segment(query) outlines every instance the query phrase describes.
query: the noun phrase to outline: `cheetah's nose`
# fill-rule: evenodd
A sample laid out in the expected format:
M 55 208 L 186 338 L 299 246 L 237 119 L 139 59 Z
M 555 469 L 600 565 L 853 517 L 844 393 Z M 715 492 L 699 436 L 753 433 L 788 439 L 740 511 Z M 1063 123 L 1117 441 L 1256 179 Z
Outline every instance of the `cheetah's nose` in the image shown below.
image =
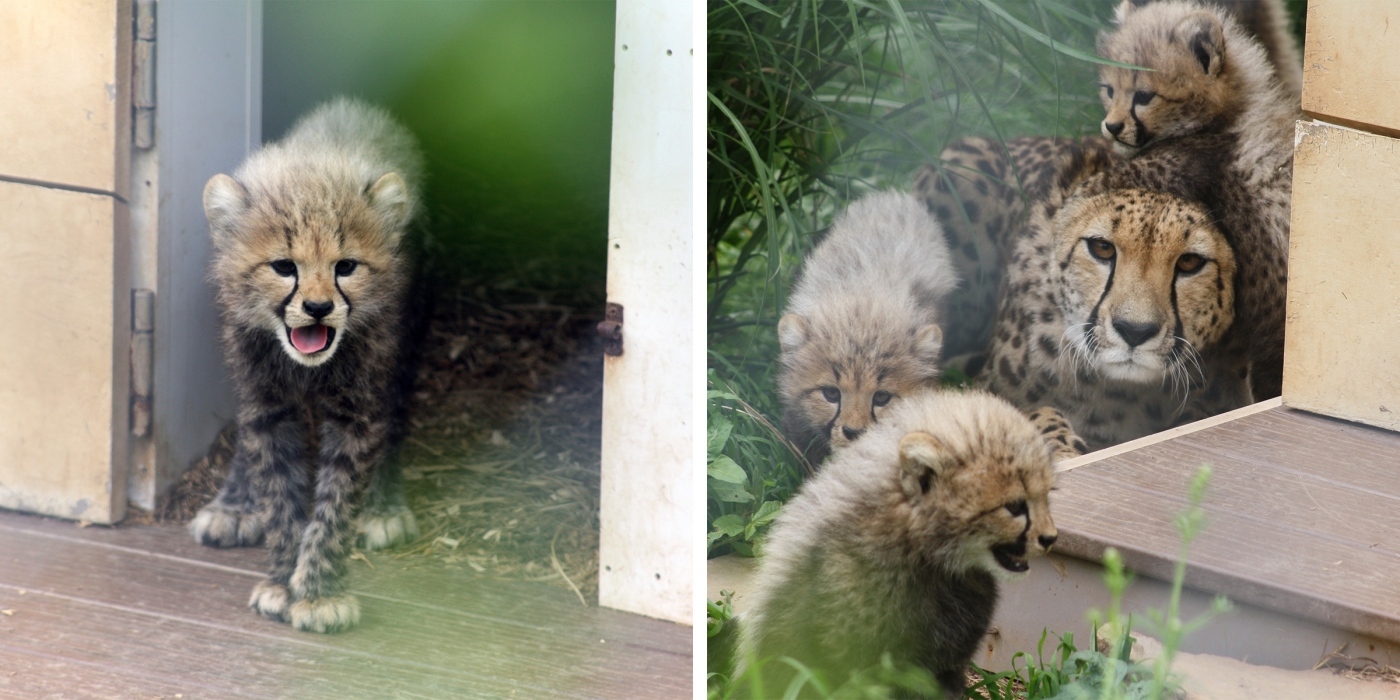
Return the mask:
M 852 429 L 852 428 L 842 426 L 842 432 L 847 440 L 854 440 L 860 436 L 865 431 L 862 429 Z
M 316 320 L 319 320 L 326 316 L 333 310 L 334 306 L 333 302 L 319 302 L 303 301 L 303 309 Z
M 1120 320 L 1114 320 L 1112 324 L 1114 328 L 1130 348 L 1138 346 L 1155 336 L 1161 328 L 1160 324 L 1152 323 L 1138 323 Z
M 1104 125 L 1105 130 L 1108 131 L 1111 136 L 1117 137 L 1124 130 L 1125 124 L 1124 122 L 1110 123 L 1105 122 Z
M 1037 538 L 1040 544 L 1046 551 L 1052 546 L 1057 539 L 1057 536 L 1051 535 L 1042 535 Z

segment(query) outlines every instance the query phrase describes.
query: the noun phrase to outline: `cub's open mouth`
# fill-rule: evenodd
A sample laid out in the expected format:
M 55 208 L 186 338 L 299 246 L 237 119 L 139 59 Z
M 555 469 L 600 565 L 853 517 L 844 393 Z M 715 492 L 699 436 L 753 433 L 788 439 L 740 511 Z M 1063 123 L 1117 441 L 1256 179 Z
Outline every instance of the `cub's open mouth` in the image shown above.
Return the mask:
M 331 345 L 337 329 L 321 324 L 313 325 L 288 329 L 289 338 L 292 344 L 299 352 L 309 355 L 315 354 L 324 350 Z
M 990 550 L 998 564 L 1008 571 L 1015 573 L 1020 573 L 1028 570 L 1028 563 L 1023 556 L 1025 549 L 1024 544 L 1018 543 L 1002 543 L 991 547 Z

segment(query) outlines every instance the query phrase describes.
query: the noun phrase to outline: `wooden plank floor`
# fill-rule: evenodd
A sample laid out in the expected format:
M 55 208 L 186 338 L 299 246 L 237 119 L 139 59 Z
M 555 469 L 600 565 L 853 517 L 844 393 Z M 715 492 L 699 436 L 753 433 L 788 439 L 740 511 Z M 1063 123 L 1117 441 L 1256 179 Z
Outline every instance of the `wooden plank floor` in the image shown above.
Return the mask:
M 543 584 L 496 581 L 415 559 L 416 569 L 381 553 L 352 563 L 351 586 L 362 606 L 362 627 L 340 635 L 310 635 L 258 617 L 245 608 L 248 593 L 261 576 L 263 549 L 214 550 L 197 545 L 181 528 L 158 526 L 77 528 L 73 523 L 0 511 L 0 612 L 0 698 L 503 698 L 690 698 L 692 683 L 692 628 L 615 611 L 582 606 L 573 593 Z
M 1059 489 L 1052 494 L 1051 509 L 1062 535 L 1055 550 L 1098 562 L 1106 546 L 1118 547 L 1130 568 L 1169 581 L 1180 546 L 1172 516 L 1184 507 L 1189 480 L 1202 464 L 1210 464 L 1215 472 L 1206 496 L 1207 527 L 1190 551 L 1187 583 L 1192 587 L 1382 639 L 1400 642 L 1400 434 L 1281 407 L 1277 407 L 1080 466 L 1059 475 Z

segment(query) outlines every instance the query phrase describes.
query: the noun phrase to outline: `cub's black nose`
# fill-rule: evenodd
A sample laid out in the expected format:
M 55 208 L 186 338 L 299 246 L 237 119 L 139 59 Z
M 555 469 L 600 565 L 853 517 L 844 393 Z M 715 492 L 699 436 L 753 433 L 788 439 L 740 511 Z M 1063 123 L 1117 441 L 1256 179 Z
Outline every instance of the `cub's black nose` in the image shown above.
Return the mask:
M 1138 346 L 1155 336 L 1160 331 L 1160 324 L 1152 323 L 1137 323 L 1120 320 L 1114 320 L 1112 324 L 1114 329 L 1130 347 Z
M 843 426 L 842 431 L 847 440 L 853 440 L 860 436 L 865 431 L 862 429 L 858 430 Z
M 1052 536 L 1042 535 L 1037 538 L 1042 548 L 1043 548 L 1048 550 L 1054 543 L 1057 539 L 1057 536 Z
M 1118 136 L 1124 130 L 1125 122 L 1118 122 L 1116 123 L 1105 123 L 1104 128 L 1113 136 Z
M 303 309 L 315 319 L 319 320 L 327 315 L 333 310 L 334 306 L 333 302 L 319 302 L 303 301 Z

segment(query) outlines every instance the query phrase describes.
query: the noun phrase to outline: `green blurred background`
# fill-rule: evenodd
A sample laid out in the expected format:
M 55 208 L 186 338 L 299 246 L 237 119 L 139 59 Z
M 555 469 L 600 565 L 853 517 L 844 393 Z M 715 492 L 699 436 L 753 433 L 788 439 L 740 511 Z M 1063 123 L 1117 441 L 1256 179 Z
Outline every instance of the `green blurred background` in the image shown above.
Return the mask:
M 615 3 L 610 0 L 526 1 L 516 0 L 267 0 L 264 5 L 263 140 L 279 139 L 299 115 L 335 94 L 353 94 L 387 107 L 418 136 L 428 161 L 427 199 L 432 236 L 440 247 L 434 261 L 438 274 L 537 294 L 551 299 L 601 300 L 605 277 Z

